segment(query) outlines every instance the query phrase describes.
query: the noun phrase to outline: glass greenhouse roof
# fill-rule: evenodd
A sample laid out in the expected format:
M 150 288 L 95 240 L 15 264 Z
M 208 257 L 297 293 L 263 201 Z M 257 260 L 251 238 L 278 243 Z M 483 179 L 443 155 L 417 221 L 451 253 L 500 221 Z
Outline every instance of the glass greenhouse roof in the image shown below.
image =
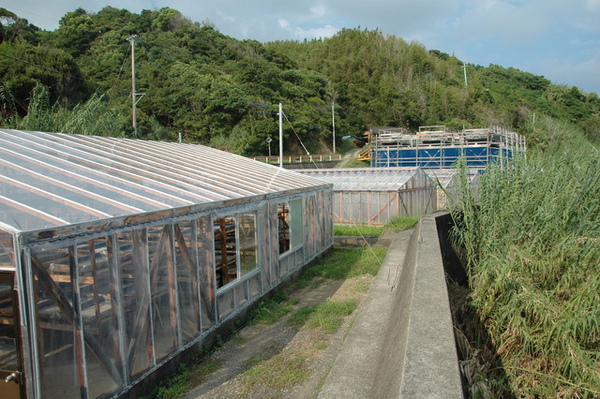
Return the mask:
M 332 169 L 308 170 L 302 170 L 301 173 L 310 176 L 312 176 L 333 184 L 334 191 L 393 191 L 402 189 L 406 184 L 418 174 L 424 173 L 418 168 L 350 168 L 346 169 L 340 168 Z
M 425 172 L 428 176 L 441 185 L 441 187 L 446 188 L 453 180 L 458 174 L 458 170 L 454 169 L 426 169 Z
M 318 186 L 323 186 L 323 182 L 314 178 L 200 145 L 78 135 L 0 129 L 0 228 L 11 231 L 28 231 L 142 213 Z

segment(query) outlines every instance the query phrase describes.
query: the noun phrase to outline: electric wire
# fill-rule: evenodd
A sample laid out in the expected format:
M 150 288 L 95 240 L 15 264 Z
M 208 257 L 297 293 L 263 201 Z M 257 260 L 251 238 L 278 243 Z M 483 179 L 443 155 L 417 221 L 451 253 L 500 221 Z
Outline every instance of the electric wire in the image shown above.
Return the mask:
M 284 111 L 283 115 L 300 143 L 306 153 L 306 154 L 310 156 L 310 152 L 307 149 L 300 137 L 294 128 L 291 122 L 288 118 Z M 315 167 L 316 169 L 320 169 L 312 157 L 311 156 L 310 160 Z
M 59 75 L 86 83 L 91 83 L 99 88 L 103 88 L 104 91 L 113 90 L 129 94 L 130 90 L 124 89 L 108 84 L 96 82 L 86 78 L 76 76 L 23 59 L 2 53 L 0 53 L 0 56 L 32 66 L 48 72 L 55 73 Z M 155 45 L 147 43 L 138 35 L 136 43 L 141 45 L 146 51 L 147 56 L 153 61 L 158 61 L 158 59 L 152 55 L 152 50 L 156 51 L 172 62 L 174 62 L 187 67 L 194 72 L 198 72 L 196 67 L 185 62 L 178 60 Z M 283 115 L 307 155 L 311 155 L 287 115 L 284 112 Z M 204 91 L 204 89 L 192 84 L 186 79 L 182 84 L 195 90 Z M 124 57 L 117 78 L 121 77 L 128 57 Z M 236 84 L 231 85 L 236 89 L 242 91 L 244 90 Z M 312 157 L 311 160 L 316 169 L 320 169 Z M 170 71 L 168 76 L 176 77 L 177 75 Z M 264 103 L 252 102 L 255 105 L 264 106 Z
M 194 72 L 198 72 L 196 67 L 186 62 L 181 61 L 175 58 L 158 47 L 152 44 L 146 42 L 139 35 L 136 42 L 146 49 L 147 56 L 152 60 L 156 61 L 158 59 L 153 56 L 150 50 L 154 50 L 162 55 L 169 60 L 185 66 Z M 311 155 L 291 122 L 284 111 L 283 115 L 307 155 Z M 189 87 L 201 91 L 206 90 L 189 83 L 186 79 L 183 84 Z M 243 88 L 233 82 L 232 86 L 237 90 L 244 91 Z M 319 167 L 311 156 L 311 161 L 317 170 Z M 263 106 L 265 104 L 253 102 L 251 104 Z M 169 72 L 169 76 L 176 76 L 173 72 Z

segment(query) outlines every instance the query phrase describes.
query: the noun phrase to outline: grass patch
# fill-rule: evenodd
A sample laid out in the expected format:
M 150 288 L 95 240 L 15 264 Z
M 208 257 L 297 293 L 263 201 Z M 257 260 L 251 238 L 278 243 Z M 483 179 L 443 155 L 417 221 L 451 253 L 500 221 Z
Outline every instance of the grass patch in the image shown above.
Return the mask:
M 367 225 L 363 225 L 336 224 L 334 227 L 334 234 L 337 236 L 374 236 L 378 237 L 382 234 L 384 230 L 384 226 Z
M 367 274 L 370 275 L 376 275 L 386 255 L 386 249 L 379 247 L 355 248 L 344 248 L 334 247 L 329 255 L 303 271 L 296 284 L 300 288 L 307 286 L 315 278 L 339 280 Z
M 316 306 L 305 307 L 300 309 L 293 314 L 287 322 L 289 324 L 298 327 L 305 325 L 308 320 L 311 316 L 316 310 Z
M 363 280 L 358 280 L 355 285 L 355 289 L 357 293 L 364 293 L 368 292 L 372 282 L 370 279 L 369 281 Z
M 407 230 L 412 228 L 416 225 L 420 218 L 421 217 L 417 216 L 412 217 L 404 217 L 394 218 L 384 226 L 388 229 L 391 229 L 397 231 L 402 231 Z
M 358 305 L 357 299 L 352 299 L 341 301 L 328 300 L 314 307 L 306 307 L 299 310 L 288 320 L 288 323 L 297 326 L 305 325 L 311 328 L 321 328 L 327 333 L 332 334 L 336 332 L 342 324 L 344 317 L 349 315 L 355 310 Z
M 179 398 L 185 394 L 188 390 L 189 387 L 188 382 L 189 371 L 185 370 L 181 370 L 177 375 L 168 380 L 166 384 L 160 386 L 156 392 L 152 397 L 159 399 L 174 399 Z
M 221 362 L 211 358 L 207 358 L 200 363 L 194 367 L 189 371 L 188 375 L 187 386 L 191 387 L 199 385 L 205 378 L 209 376 L 216 371 L 221 367 Z
M 348 160 L 344 165 L 345 168 L 361 168 L 370 167 L 370 162 L 368 161 L 362 161 L 355 158 Z
M 290 312 L 294 303 L 285 302 L 288 298 L 287 294 L 282 290 L 276 290 L 270 297 L 260 302 L 257 307 L 250 312 L 248 324 L 273 324 L 279 320 L 282 317 Z
M 343 139 L 338 145 L 337 150 L 337 152 L 344 154 L 348 153 L 349 152 L 359 150 L 355 143 L 351 140 L 347 139 Z
M 337 236 L 374 236 L 378 237 L 382 235 L 384 231 L 388 230 L 397 231 L 401 231 L 413 228 L 420 218 L 418 215 L 413 217 L 398 217 L 391 220 L 384 226 L 360 224 L 338 224 L 334 225 L 334 234 Z
M 265 361 L 260 362 L 242 374 L 240 380 L 245 386 L 248 391 L 255 386 L 271 387 L 277 389 L 284 389 L 300 383 L 307 380 L 310 376 L 310 371 L 308 367 L 309 360 L 307 356 L 286 356 L 283 354 L 278 354 Z
M 208 357 L 201 360 L 196 359 L 187 364 L 180 364 L 178 368 L 177 374 L 159 384 L 150 395 L 151 398 L 158 399 L 175 399 L 184 396 L 190 388 L 199 385 L 206 378 L 216 371 L 221 367 L 221 362 Z
M 350 300 L 336 301 L 328 300 L 318 305 L 313 313 L 308 318 L 306 325 L 312 328 L 321 328 L 326 332 L 332 334 L 336 332 L 341 325 L 344 317 L 350 315 L 355 310 L 358 305 L 358 301 L 355 299 L 348 299 Z
M 259 364 L 265 360 L 258 356 L 252 356 L 247 359 L 243 362 L 242 368 L 243 370 L 247 370 L 252 368 Z
M 290 290 L 301 288 L 311 283 L 329 279 L 339 280 L 364 275 L 376 275 L 386 254 L 386 249 L 379 247 L 371 248 L 334 248 L 330 254 L 311 267 L 305 269 L 298 280 L 288 288 L 276 290 L 269 298 L 263 299 L 249 315 L 249 324 L 273 324 L 289 313 L 298 302 L 290 300 L 287 294 Z M 278 354 L 265 360 L 258 356 L 252 357 L 244 363 L 243 368 L 247 370 L 240 376 L 248 391 L 254 386 L 269 387 L 280 389 L 295 385 L 306 380 L 310 375 L 308 368 L 309 358 L 301 355 L 289 356 Z M 358 305 L 358 300 L 340 301 L 328 301 L 317 306 L 302 308 L 293 314 L 288 321 L 291 325 L 298 326 L 306 325 L 312 328 L 319 328 L 328 333 L 334 333 L 341 325 L 344 317 L 352 313 Z M 197 386 L 207 377 L 221 367 L 221 363 L 205 356 L 202 361 L 196 360 L 185 366 L 180 367 L 179 373 L 156 389 L 152 398 L 169 399 L 181 397 L 187 392 L 190 386 Z M 203 351 L 199 358 L 215 351 L 223 345 L 223 337 L 218 337 L 214 346 Z M 231 339 L 244 341 L 234 335 Z M 322 350 L 324 343 L 318 343 Z

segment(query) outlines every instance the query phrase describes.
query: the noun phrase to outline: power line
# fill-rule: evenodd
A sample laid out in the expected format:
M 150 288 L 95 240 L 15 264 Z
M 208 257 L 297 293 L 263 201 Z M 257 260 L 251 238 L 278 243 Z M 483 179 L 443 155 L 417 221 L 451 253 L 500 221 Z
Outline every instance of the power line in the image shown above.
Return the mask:
M 283 113 L 283 115 L 290 126 L 292 130 L 298 139 L 301 145 L 305 151 L 307 155 L 310 155 L 310 153 L 307 149 L 296 131 L 285 113 Z
M 15 7 L 12 5 L 9 6 L 1 4 L 0 5 L 8 10 L 13 10 L 18 11 L 18 12 L 32 15 L 36 17 L 42 18 L 56 23 L 57 27 L 59 25 L 60 21 L 55 19 L 56 18 L 51 18 L 47 16 L 34 13 L 30 11 L 25 10 Z

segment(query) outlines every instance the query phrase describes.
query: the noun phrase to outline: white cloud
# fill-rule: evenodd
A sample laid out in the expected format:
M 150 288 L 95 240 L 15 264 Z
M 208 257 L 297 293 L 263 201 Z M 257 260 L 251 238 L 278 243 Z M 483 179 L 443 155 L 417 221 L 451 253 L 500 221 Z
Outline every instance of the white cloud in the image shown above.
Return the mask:
M 280 27 L 285 29 L 289 27 L 289 21 L 287 19 L 283 18 L 279 18 L 278 20 L 279 24 Z
M 299 40 L 308 39 L 314 39 L 325 38 L 330 37 L 336 34 L 339 30 L 341 29 L 330 25 L 309 29 L 295 28 L 294 33 L 295 39 Z
M 311 13 L 315 15 L 317 17 L 324 17 L 327 13 L 327 8 L 322 5 L 318 5 L 310 8 Z

